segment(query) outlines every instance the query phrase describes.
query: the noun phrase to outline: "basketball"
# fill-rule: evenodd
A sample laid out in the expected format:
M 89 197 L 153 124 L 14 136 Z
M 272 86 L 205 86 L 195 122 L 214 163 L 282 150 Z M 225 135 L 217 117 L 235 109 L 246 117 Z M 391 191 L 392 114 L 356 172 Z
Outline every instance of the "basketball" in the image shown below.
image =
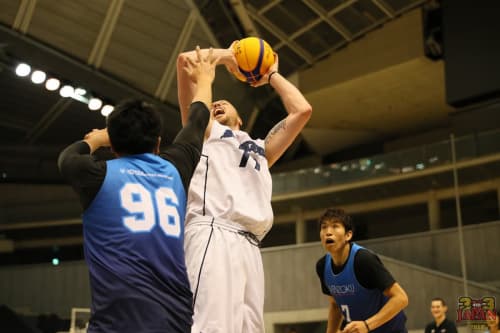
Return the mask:
M 251 83 L 258 82 L 274 63 L 275 61 L 274 53 L 270 45 L 265 40 L 255 37 L 249 37 L 236 41 L 233 45 L 232 50 L 238 64 L 239 72 L 233 72 L 236 78 L 244 82 Z

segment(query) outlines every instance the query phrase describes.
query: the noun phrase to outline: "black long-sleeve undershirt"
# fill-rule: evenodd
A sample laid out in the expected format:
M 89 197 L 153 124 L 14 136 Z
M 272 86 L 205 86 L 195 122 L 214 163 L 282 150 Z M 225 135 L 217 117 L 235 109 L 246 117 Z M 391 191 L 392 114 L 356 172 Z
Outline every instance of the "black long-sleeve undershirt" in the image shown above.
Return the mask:
M 82 207 L 86 209 L 96 196 L 104 180 L 106 173 L 106 161 L 98 160 L 91 154 L 89 145 L 84 141 L 77 141 L 69 146 L 60 153 L 58 160 L 58 166 L 61 173 L 79 195 Z M 191 106 L 188 123 L 177 135 L 172 144 L 161 150 L 159 156 L 173 164 L 180 174 L 186 192 L 195 169 L 200 158 L 205 130 L 209 120 L 209 111 L 203 102 L 194 102 Z

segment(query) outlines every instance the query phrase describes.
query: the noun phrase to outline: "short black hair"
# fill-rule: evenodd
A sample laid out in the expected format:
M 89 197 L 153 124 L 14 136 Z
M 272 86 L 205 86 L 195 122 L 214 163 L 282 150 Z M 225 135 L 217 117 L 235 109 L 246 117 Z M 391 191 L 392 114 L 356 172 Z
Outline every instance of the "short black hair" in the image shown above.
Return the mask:
M 343 209 L 337 208 L 328 208 L 321 216 L 318 221 L 318 224 L 320 228 L 323 223 L 327 221 L 337 221 L 342 223 L 344 227 L 346 232 L 351 231 L 354 233 L 354 225 L 353 225 L 351 216 L 346 213 Z
M 440 297 L 436 297 L 432 299 L 431 302 L 432 303 L 434 301 L 440 301 L 442 304 L 442 306 L 446 306 L 446 302 Z
M 161 135 L 162 125 L 161 117 L 157 109 L 151 104 L 139 99 L 130 99 L 119 103 L 107 118 L 107 128 L 111 144 L 115 153 L 130 155 L 135 154 L 150 153 L 154 151 L 156 147 L 158 139 Z

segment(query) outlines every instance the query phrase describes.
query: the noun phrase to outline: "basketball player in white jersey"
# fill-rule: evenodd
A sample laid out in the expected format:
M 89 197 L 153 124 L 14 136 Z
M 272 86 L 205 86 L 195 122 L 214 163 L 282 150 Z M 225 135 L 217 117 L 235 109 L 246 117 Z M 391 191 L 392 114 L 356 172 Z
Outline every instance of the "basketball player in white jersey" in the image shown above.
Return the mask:
M 240 130 L 242 122 L 234 106 L 228 100 L 221 100 L 213 103 L 210 121 L 206 132 L 202 155 L 189 186 L 185 236 L 186 263 L 194 300 L 194 322 L 191 333 L 264 333 L 263 311 L 264 303 L 264 276 L 259 244 L 273 224 L 273 214 L 271 205 L 272 183 L 269 169 L 293 142 L 311 116 L 312 108 L 299 90 L 278 72 L 277 55 L 276 62 L 255 86 L 270 84 L 281 98 L 289 115 L 275 125 L 265 139 L 253 139 L 245 132 Z M 177 64 L 178 94 L 183 124 L 187 122 L 189 107 L 195 87 L 183 69 L 188 61 L 196 60 L 196 53 L 192 51 L 179 54 Z M 223 64 L 229 69 L 236 69 L 237 65 L 232 50 L 228 49 L 213 49 L 214 57 L 220 58 L 218 64 Z M 206 48 L 201 54 L 208 53 Z

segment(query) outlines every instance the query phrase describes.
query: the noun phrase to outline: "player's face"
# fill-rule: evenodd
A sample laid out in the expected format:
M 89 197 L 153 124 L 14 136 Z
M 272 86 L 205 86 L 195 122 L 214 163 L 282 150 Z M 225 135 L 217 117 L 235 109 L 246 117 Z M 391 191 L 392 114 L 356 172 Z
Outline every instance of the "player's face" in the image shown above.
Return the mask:
M 340 221 L 336 220 L 326 220 L 321 223 L 320 230 L 320 237 L 322 244 L 326 251 L 331 252 L 342 251 L 352 237 L 352 231 L 346 231 L 344 225 Z
M 236 130 L 240 128 L 242 122 L 236 110 L 232 104 L 225 100 L 220 100 L 213 103 L 211 113 L 212 117 L 221 124 L 229 127 Z
M 444 316 L 446 316 L 445 315 L 447 308 L 446 306 L 443 306 L 442 302 L 438 300 L 431 302 L 431 314 L 432 314 L 434 318 L 440 318 Z

